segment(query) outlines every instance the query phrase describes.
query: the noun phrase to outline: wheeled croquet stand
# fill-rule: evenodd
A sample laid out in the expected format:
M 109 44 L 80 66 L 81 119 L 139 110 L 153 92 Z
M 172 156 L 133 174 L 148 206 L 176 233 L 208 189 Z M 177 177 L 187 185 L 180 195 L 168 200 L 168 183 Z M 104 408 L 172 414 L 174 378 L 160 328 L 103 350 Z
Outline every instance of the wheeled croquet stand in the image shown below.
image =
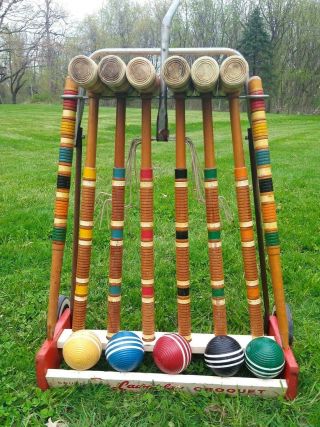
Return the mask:
M 127 373 L 108 371 L 80 371 L 60 369 L 62 358 L 62 346 L 71 333 L 71 314 L 68 307 L 63 313 L 57 323 L 53 341 L 46 340 L 37 355 L 36 360 L 37 385 L 43 390 L 53 387 L 62 387 L 77 384 L 105 384 L 117 390 L 128 391 L 140 391 L 158 387 L 169 390 L 183 390 L 196 393 L 202 390 L 215 393 L 224 393 L 231 396 L 242 395 L 253 395 L 263 397 L 273 397 L 284 396 L 288 399 L 294 399 L 297 394 L 299 369 L 291 348 L 284 351 L 285 359 L 285 368 L 282 378 L 272 379 L 266 379 L 235 377 L 227 378 L 223 377 L 195 375 L 173 375 L 135 372 Z M 203 354 L 207 342 L 212 338 L 212 334 L 194 334 L 191 344 L 193 354 Z M 269 316 L 269 336 L 274 338 L 277 342 L 281 344 L 276 316 Z M 241 335 L 234 336 L 244 348 L 251 339 L 251 336 Z M 99 337 L 105 349 L 107 341 L 106 336 L 106 330 L 94 330 Z M 145 343 L 145 351 L 152 351 L 156 341 Z M 156 339 L 164 333 L 157 332 Z
M 272 379 L 263 379 L 248 377 L 225 377 L 181 374 L 171 375 L 156 373 L 102 371 L 61 369 L 62 357 L 62 347 L 72 332 L 72 312 L 75 300 L 81 311 L 81 305 L 85 299 L 82 293 L 75 296 L 77 241 L 82 238 L 82 244 L 88 246 L 94 219 L 80 221 L 85 227 L 85 236 L 79 237 L 79 213 L 81 162 L 81 144 L 82 134 L 81 121 L 84 104 L 84 86 L 80 90 L 78 94 L 69 90 L 65 91 L 64 100 L 68 108 L 63 117 L 59 170 L 63 174 L 58 176 L 57 204 L 58 208 L 53 237 L 53 248 L 55 252 L 55 271 L 51 278 L 50 299 L 48 314 L 54 321 L 48 332 L 48 338 L 43 344 L 36 357 L 36 372 L 38 386 L 43 390 L 53 387 L 61 387 L 74 384 L 106 384 L 116 390 L 129 391 L 141 391 L 156 388 L 171 390 L 183 390 L 195 393 L 202 391 L 233 396 L 242 395 L 253 395 L 263 397 L 273 397 L 284 396 L 288 399 L 294 399 L 297 394 L 299 369 L 292 350 L 284 341 L 288 341 L 288 333 L 285 340 L 283 332 L 287 325 L 282 320 L 288 318 L 290 339 L 288 344 L 292 343 L 292 322 L 290 312 L 283 316 L 275 314 L 270 315 L 263 235 L 263 227 L 266 234 L 266 243 L 270 250 L 273 270 L 279 273 L 280 267 L 280 253 L 276 220 L 270 220 L 270 201 L 275 212 L 268 142 L 261 136 L 266 125 L 261 123 L 265 117 L 265 111 L 254 111 L 249 119 L 251 127 L 248 131 L 249 150 L 259 254 L 260 272 L 265 316 L 264 321 L 264 331 L 266 335 L 275 340 L 284 348 L 285 368 L 280 378 Z M 237 51 L 227 48 L 200 48 L 168 49 L 168 29 L 180 0 L 174 0 L 163 22 L 162 47 L 150 49 L 101 49 L 91 54 L 90 61 L 98 61 L 106 55 L 135 56 L 161 55 L 162 64 L 168 54 L 186 56 L 225 56 L 236 55 L 243 57 Z M 58 302 L 63 251 L 66 227 L 66 218 L 61 219 L 61 212 L 67 211 L 69 193 L 73 142 L 76 148 L 76 156 L 73 264 L 71 294 L 71 305 L 61 295 Z M 161 87 L 159 101 L 157 140 L 167 140 L 168 135 L 167 120 L 166 86 L 163 77 L 160 82 Z M 193 354 L 203 354 L 207 344 L 214 335 L 193 333 L 190 343 Z M 258 277 L 246 280 L 248 288 L 249 307 L 252 312 L 260 301 L 259 295 L 253 294 L 254 287 L 258 287 Z M 266 96 L 261 92 L 258 94 L 229 96 L 230 106 L 236 99 L 243 98 L 259 105 Z M 85 167 L 84 179 L 89 190 L 95 186 L 95 178 L 94 165 L 90 167 Z M 187 168 L 183 165 L 176 167 L 181 176 L 176 177 L 176 188 L 185 188 L 186 177 L 180 174 Z M 221 246 L 219 231 L 210 231 L 213 240 L 209 241 L 209 248 L 215 249 Z M 248 177 L 243 175 L 236 177 L 237 191 L 249 188 Z M 232 335 L 244 349 L 252 339 L 252 335 Z M 145 351 L 152 352 L 156 341 L 165 332 L 156 332 L 154 341 L 144 341 Z M 107 342 L 107 330 L 95 330 L 105 350 Z M 210 176 L 204 184 L 210 191 L 217 186 L 216 176 Z M 187 222 L 176 220 L 176 226 L 186 228 L 179 235 L 187 236 Z M 244 239 L 241 246 L 255 251 L 254 242 Z M 122 187 L 123 176 L 114 176 L 113 186 Z M 253 222 L 245 219 L 240 222 L 240 228 L 251 227 L 253 232 Z M 180 294 L 180 305 L 186 306 L 186 292 Z M 215 294 L 216 300 L 212 303 L 221 307 L 221 294 Z M 188 237 L 180 237 L 180 247 L 186 246 Z M 183 278 L 178 280 L 185 291 L 188 280 Z M 108 301 L 119 301 L 119 297 L 113 294 Z M 260 202 L 269 204 L 262 212 Z M 284 297 L 281 302 L 282 313 L 285 312 Z M 119 240 L 116 236 L 113 246 L 119 246 Z M 179 94 L 176 98 L 176 102 L 184 102 Z M 252 130 L 260 137 L 255 142 Z M 219 280 L 211 277 L 211 281 L 220 285 Z M 88 279 L 79 279 L 81 284 L 88 283 Z M 75 134 L 69 132 L 75 122 Z M 205 166 L 212 174 L 214 166 Z M 238 166 L 238 170 L 245 170 L 245 164 Z M 153 186 L 148 182 L 144 182 L 144 188 Z M 92 97 L 89 103 L 93 104 L 97 101 Z M 211 227 L 221 223 L 212 221 Z M 180 142 L 185 143 L 180 131 Z M 95 83 L 97 90 L 103 86 Z M 238 117 L 240 124 L 240 110 L 237 111 Z M 64 138 L 63 131 L 70 134 Z M 121 96 L 117 100 L 121 106 Z M 59 202 L 59 197 L 63 197 L 63 202 Z M 145 300 L 151 295 L 146 293 Z M 58 305 L 58 313 L 56 318 L 56 309 Z M 91 139 L 94 134 L 91 128 Z M 143 332 L 136 333 L 141 337 Z M 101 96 L 111 96 L 105 93 Z M 263 330 L 262 322 L 259 327 Z M 151 101 L 149 107 L 151 113 Z

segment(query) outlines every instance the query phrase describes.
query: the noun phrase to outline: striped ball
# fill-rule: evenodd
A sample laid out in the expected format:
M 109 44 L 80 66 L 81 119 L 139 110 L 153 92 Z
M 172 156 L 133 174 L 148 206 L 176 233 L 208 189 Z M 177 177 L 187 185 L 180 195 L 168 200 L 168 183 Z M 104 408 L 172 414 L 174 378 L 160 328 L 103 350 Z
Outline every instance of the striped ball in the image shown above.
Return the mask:
M 108 362 L 112 368 L 118 371 L 122 372 L 126 372 L 135 370 L 141 363 L 143 359 L 144 355 L 144 346 L 142 340 L 135 333 L 127 331 L 120 331 L 112 336 L 108 343 L 105 351 L 105 355 Z
M 102 349 L 102 345 L 99 339 L 93 332 L 84 330 L 80 330 L 71 334 L 69 338 L 66 341 L 63 346 L 63 356 L 65 361 L 72 369 L 79 370 L 85 370 L 89 369 L 95 365 L 99 360 L 101 355 Z
M 275 378 L 283 371 L 285 363 L 284 354 L 280 345 L 272 339 L 267 337 L 261 337 L 253 339 L 247 346 L 245 353 L 245 361 L 248 368 L 256 377 L 263 378 Z
M 233 338 L 229 336 L 217 336 L 209 341 L 205 350 L 204 357 L 206 366 L 210 368 L 216 375 L 228 377 L 236 374 L 244 363 L 244 352 L 242 348 L 238 342 Z
M 192 356 L 192 352 L 190 344 L 181 336 L 172 332 L 171 334 L 165 334 L 156 341 L 153 351 L 153 358 L 156 365 L 162 372 L 169 374 L 178 374 L 184 371 L 189 365 L 191 361 Z

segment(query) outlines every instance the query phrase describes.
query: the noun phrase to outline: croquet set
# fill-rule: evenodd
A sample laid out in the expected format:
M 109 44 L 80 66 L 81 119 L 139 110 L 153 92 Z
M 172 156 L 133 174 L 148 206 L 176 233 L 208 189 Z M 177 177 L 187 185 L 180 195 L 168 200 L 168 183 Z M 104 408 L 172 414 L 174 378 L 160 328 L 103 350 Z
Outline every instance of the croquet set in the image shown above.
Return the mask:
M 79 55 L 70 61 L 64 91 L 54 223 L 52 237 L 52 259 L 47 324 L 47 338 L 36 356 L 37 383 L 41 389 L 75 384 L 102 383 L 123 391 L 143 391 L 158 387 L 170 390 L 203 391 L 232 395 L 255 395 L 263 397 L 284 396 L 290 400 L 296 396 L 299 369 L 291 348 L 293 334 L 291 314 L 285 301 L 275 200 L 273 188 L 263 87 L 261 79 L 256 76 L 249 78 L 249 65 L 238 51 L 227 48 L 168 48 L 168 29 L 178 2 L 174 1 L 165 18 L 162 48 L 142 49 L 101 49 L 89 56 Z M 158 286 L 154 279 L 154 266 L 157 260 L 154 250 L 154 227 L 151 102 L 155 98 L 159 99 L 157 126 L 157 140 L 168 140 L 167 93 L 174 97 L 176 133 L 175 137 L 176 159 L 174 180 L 176 271 L 177 315 L 177 333 L 157 331 L 155 320 L 155 301 Z M 217 171 L 213 126 L 213 104 L 216 98 L 226 98 L 229 106 L 235 185 L 244 275 L 249 315 L 249 335 L 230 335 L 227 325 Z M 212 334 L 199 333 L 191 329 L 192 280 L 189 267 L 188 202 L 188 180 L 186 158 L 185 102 L 190 97 L 200 99 L 202 108 L 204 156 L 204 183 L 210 280 L 212 295 Z M 94 247 L 93 235 L 96 177 L 97 133 L 99 110 L 99 101 L 103 98 L 114 98 L 116 102 L 114 161 L 112 181 L 111 236 L 110 241 L 106 330 L 86 330 L 87 301 L 89 289 L 91 252 Z M 126 104 L 129 96 L 141 99 L 140 234 L 140 255 L 141 267 L 137 274 L 141 281 L 141 331 L 125 331 L 121 329 L 121 288 L 127 286 L 122 281 L 123 245 L 127 244 L 125 236 L 125 198 L 126 176 L 125 141 Z M 75 175 L 72 272 L 70 297 L 59 296 L 70 194 L 71 175 Z M 249 122 L 248 140 L 254 212 L 252 216 L 248 170 L 246 166 L 240 119 L 240 102 L 246 102 Z M 212 371 L 211 375 L 191 375 L 184 373 L 195 354 L 203 356 L 203 362 Z M 145 353 L 151 352 L 159 373 L 138 372 Z M 82 117 L 86 99 L 88 104 L 88 118 L 86 154 L 82 162 Z M 270 314 L 267 270 L 269 269 L 275 309 Z M 105 370 L 94 370 L 101 357 L 105 357 Z M 160 56 L 161 60 L 158 73 L 150 59 Z M 70 369 L 61 369 L 63 359 Z M 74 170 L 72 164 L 74 151 L 76 156 Z

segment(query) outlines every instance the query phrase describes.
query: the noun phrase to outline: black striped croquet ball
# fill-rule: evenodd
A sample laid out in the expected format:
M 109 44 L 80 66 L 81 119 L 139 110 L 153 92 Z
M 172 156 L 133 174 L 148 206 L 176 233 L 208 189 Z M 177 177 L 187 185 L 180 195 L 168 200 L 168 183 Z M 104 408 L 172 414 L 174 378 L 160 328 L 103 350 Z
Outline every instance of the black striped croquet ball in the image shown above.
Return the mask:
M 260 337 L 252 340 L 247 346 L 245 352 L 245 361 L 248 368 L 256 377 L 263 378 L 276 378 L 281 373 L 284 368 L 285 362 L 283 350 L 277 342 L 268 337 Z
M 204 357 L 206 366 L 210 368 L 216 375 L 221 376 L 227 377 L 235 375 L 240 369 L 244 362 L 244 352 L 242 348 L 238 342 L 233 338 L 229 336 L 217 336 L 209 341 L 205 350 Z

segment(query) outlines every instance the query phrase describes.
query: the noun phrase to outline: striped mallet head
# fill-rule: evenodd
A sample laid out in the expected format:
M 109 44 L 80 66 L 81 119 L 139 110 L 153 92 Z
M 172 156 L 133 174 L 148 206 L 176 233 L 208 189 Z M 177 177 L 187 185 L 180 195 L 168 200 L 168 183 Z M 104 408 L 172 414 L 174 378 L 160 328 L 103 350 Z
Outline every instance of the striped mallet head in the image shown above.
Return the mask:
M 183 92 L 187 91 L 190 82 L 191 72 L 189 65 L 185 58 L 178 56 L 172 56 L 167 58 L 162 67 L 162 76 L 165 82 L 170 89 L 174 92 Z
M 84 55 L 78 55 L 73 58 L 70 62 L 68 66 L 68 72 L 73 81 L 81 87 L 90 91 L 97 94 L 102 94 L 106 88 L 100 80 L 98 74 L 98 68 L 96 63 L 90 58 Z
M 216 87 L 219 76 L 219 66 L 217 62 L 213 57 L 204 56 L 199 58 L 192 64 L 191 71 L 191 76 L 193 83 L 195 87 L 198 92 L 203 93 L 212 92 Z
M 126 65 L 123 60 L 119 57 L 115 55 L 108 55 L 102 58 L 98 66 L 98 73 L 100 78 L 102 82 L 108 86 L 113 92 L 119 93 L 123 93 L 127 92 L 130 86 L 126 74 Z
M 141 57 L 137 57 L 130 60 L 130 61 L 127 65 L 126 72 L 127 78 L 130 84 L 140 93 L 153 93 L 159 86 L 159 78 L 157 77 L 155 68 L 153 64 L 147 58 Z
M 248 78 L 249 68 L 247 61 L 243 57 L 236 55 L 232 55 L 223 61 L 220 67 L 220 76 L 221 88 L 223 92 L 228 94 L 241 91 L 242 88 Z

